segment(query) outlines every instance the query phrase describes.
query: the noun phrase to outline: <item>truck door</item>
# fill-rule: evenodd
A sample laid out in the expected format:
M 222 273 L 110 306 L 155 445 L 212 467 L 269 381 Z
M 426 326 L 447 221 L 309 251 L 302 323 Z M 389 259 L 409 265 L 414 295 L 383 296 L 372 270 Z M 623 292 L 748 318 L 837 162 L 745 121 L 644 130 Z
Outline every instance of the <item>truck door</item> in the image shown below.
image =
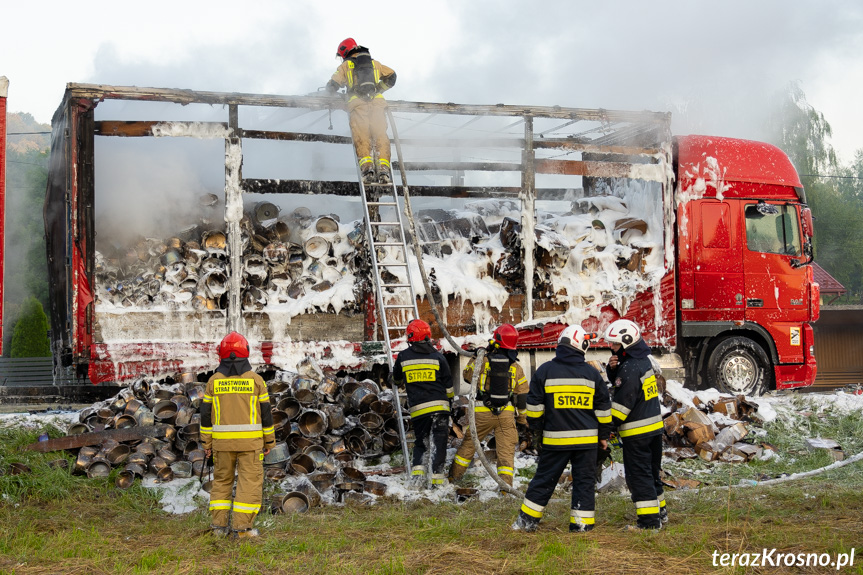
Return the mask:
M 695 244 L 692 248 L 692 259 L 694 298 L 693 313 L 688 314 L 688 319 L 699 321 L 742 321 L 744 313 L 744 283 L 740 258 L 740 227 L 739 216 L 732 202 L 706 199 L 693 203 L 692 217 L 695 234 Z
M 742 201 L 744 210 L 746 243 L 743 253 L 745 284 L 745 319 L 765 327 L 774 337 L 782 363 L 803 360 L 802 324 L 808 321 L 808 295 L 805 269 L 799 265 L 803 259 L 799 210 L 797 205 L 782 202 Z

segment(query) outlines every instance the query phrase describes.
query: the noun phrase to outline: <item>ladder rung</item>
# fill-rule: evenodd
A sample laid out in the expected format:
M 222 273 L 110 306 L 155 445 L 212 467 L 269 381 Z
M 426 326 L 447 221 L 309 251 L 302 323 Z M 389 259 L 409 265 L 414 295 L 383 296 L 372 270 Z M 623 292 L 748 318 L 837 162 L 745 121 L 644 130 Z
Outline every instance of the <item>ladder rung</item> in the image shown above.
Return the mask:
M 411 308 L 411 310 L 414 306 L 410 304 L 385 304 L 383 307 L 386 309 L 404 309 Z
M 393 246 L 406 247 L 404 243 L 400 242 L 373 242 L 374 247 L 375 246 Z
M 396 221 L 391 221 L 393 222 L 370 222 L 371 225 L 376 226 L 386 226 L 384 225 L 395 226 L 400 225 L 400 222 Z
M 406 267 L 407 265 L 408 264 L 402 263 L 383 263 L 379 262 L 378 265 L 380 267 Z
M 399 205 L 395 202 L 373 202 L 369 201 L 368 200 L 367 205 L 376 206 L 396 206 Z
M 387 329 L 390 330 L 403 330 L 407 328 L 407 326 L 388 326 Z
M 387 184 L 377 183 L 370 183 L 368 184 L 364 184 L 365 187 L 393 187 L 392 183 Z
M 382 284 L 381 287 L 384 288 L 408 288 L 412 287 L 411 284 Z

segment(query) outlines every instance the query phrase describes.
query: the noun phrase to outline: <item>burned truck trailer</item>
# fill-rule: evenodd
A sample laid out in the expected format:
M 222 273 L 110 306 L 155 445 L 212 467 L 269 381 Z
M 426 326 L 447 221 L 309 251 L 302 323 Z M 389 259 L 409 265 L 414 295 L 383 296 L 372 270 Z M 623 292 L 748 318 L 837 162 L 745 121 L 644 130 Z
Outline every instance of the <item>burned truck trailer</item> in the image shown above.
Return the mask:
M 620 316 L 636 321 L 664 363 L 683 367 L 690 382 L 702 381 L 736 392 L 810 385 L 816 376 L 811 322 L 818 318 L 818 290 L 810 269 L 812 224 L 800 181 L 787 157 L 777 148 L 756 142 L 698 136 L 671 137 L 669 114 L 536 106 L 468 105 L 391 101 L 391 119 L 397 126 L 400 155 L 392 164 L 400 189 L 408 189 L 415 217 L 409 230 L 430 280 L 429 290 L 415 280 L 420 316 L 432 325 L 435 338 L 444 336 L 431 314 L 432 302 L 440 306 L 446 328 L 460 345 L 481 345 L 499 323 L 514 323 L 520 330 L 521 359 L 530 370 L 552 350 L 563 325 L 576 322 L 597 333 Z M 364 370 L 385 360 L 354 154 L 342 100 L 325 96 L 297 97 L 95 85 L 69 84 L 53 122 L 51 161 L 45 213 L 51 296 L 52 343 L 58 368 L 86 373 L 94 383 L 209 369 L 215 362 L 215 344 L 230 328 L 244 332 L 253 344 L 252 362 L 289 370 L 309 354 L 328 370 Z M 404 259 L 415 270 L 420 263 L 414 255 L 399 255 L 375 246 L 377 259 Z

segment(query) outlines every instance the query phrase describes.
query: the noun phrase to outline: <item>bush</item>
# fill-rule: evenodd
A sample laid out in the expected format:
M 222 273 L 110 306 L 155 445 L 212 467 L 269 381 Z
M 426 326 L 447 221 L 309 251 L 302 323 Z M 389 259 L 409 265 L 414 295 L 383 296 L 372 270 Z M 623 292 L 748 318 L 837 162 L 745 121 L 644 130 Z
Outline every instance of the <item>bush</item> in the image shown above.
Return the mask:
M 23 306 L 22 314 L 14 326 L 11 347 L 11 357 L 15 358 L 34 357 L 47 357 L 51 355 L 48 337 L 48 320 L 41 303 L 34 296 L 30 296 Z

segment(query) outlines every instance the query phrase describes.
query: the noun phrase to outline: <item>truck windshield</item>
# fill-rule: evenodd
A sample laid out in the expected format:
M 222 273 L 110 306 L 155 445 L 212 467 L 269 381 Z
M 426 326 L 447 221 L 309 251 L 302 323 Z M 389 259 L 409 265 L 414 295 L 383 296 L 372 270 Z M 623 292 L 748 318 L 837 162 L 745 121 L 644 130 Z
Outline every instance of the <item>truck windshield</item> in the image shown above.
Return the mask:
M 785 205 L 760 205 L 753 204 L 747 206 L 745 211 L 746 223 L 747 245 L 748 249 L 756 252 L 771 253 L 787 255 L 801 255 L 801 241 L 796 207 Z

